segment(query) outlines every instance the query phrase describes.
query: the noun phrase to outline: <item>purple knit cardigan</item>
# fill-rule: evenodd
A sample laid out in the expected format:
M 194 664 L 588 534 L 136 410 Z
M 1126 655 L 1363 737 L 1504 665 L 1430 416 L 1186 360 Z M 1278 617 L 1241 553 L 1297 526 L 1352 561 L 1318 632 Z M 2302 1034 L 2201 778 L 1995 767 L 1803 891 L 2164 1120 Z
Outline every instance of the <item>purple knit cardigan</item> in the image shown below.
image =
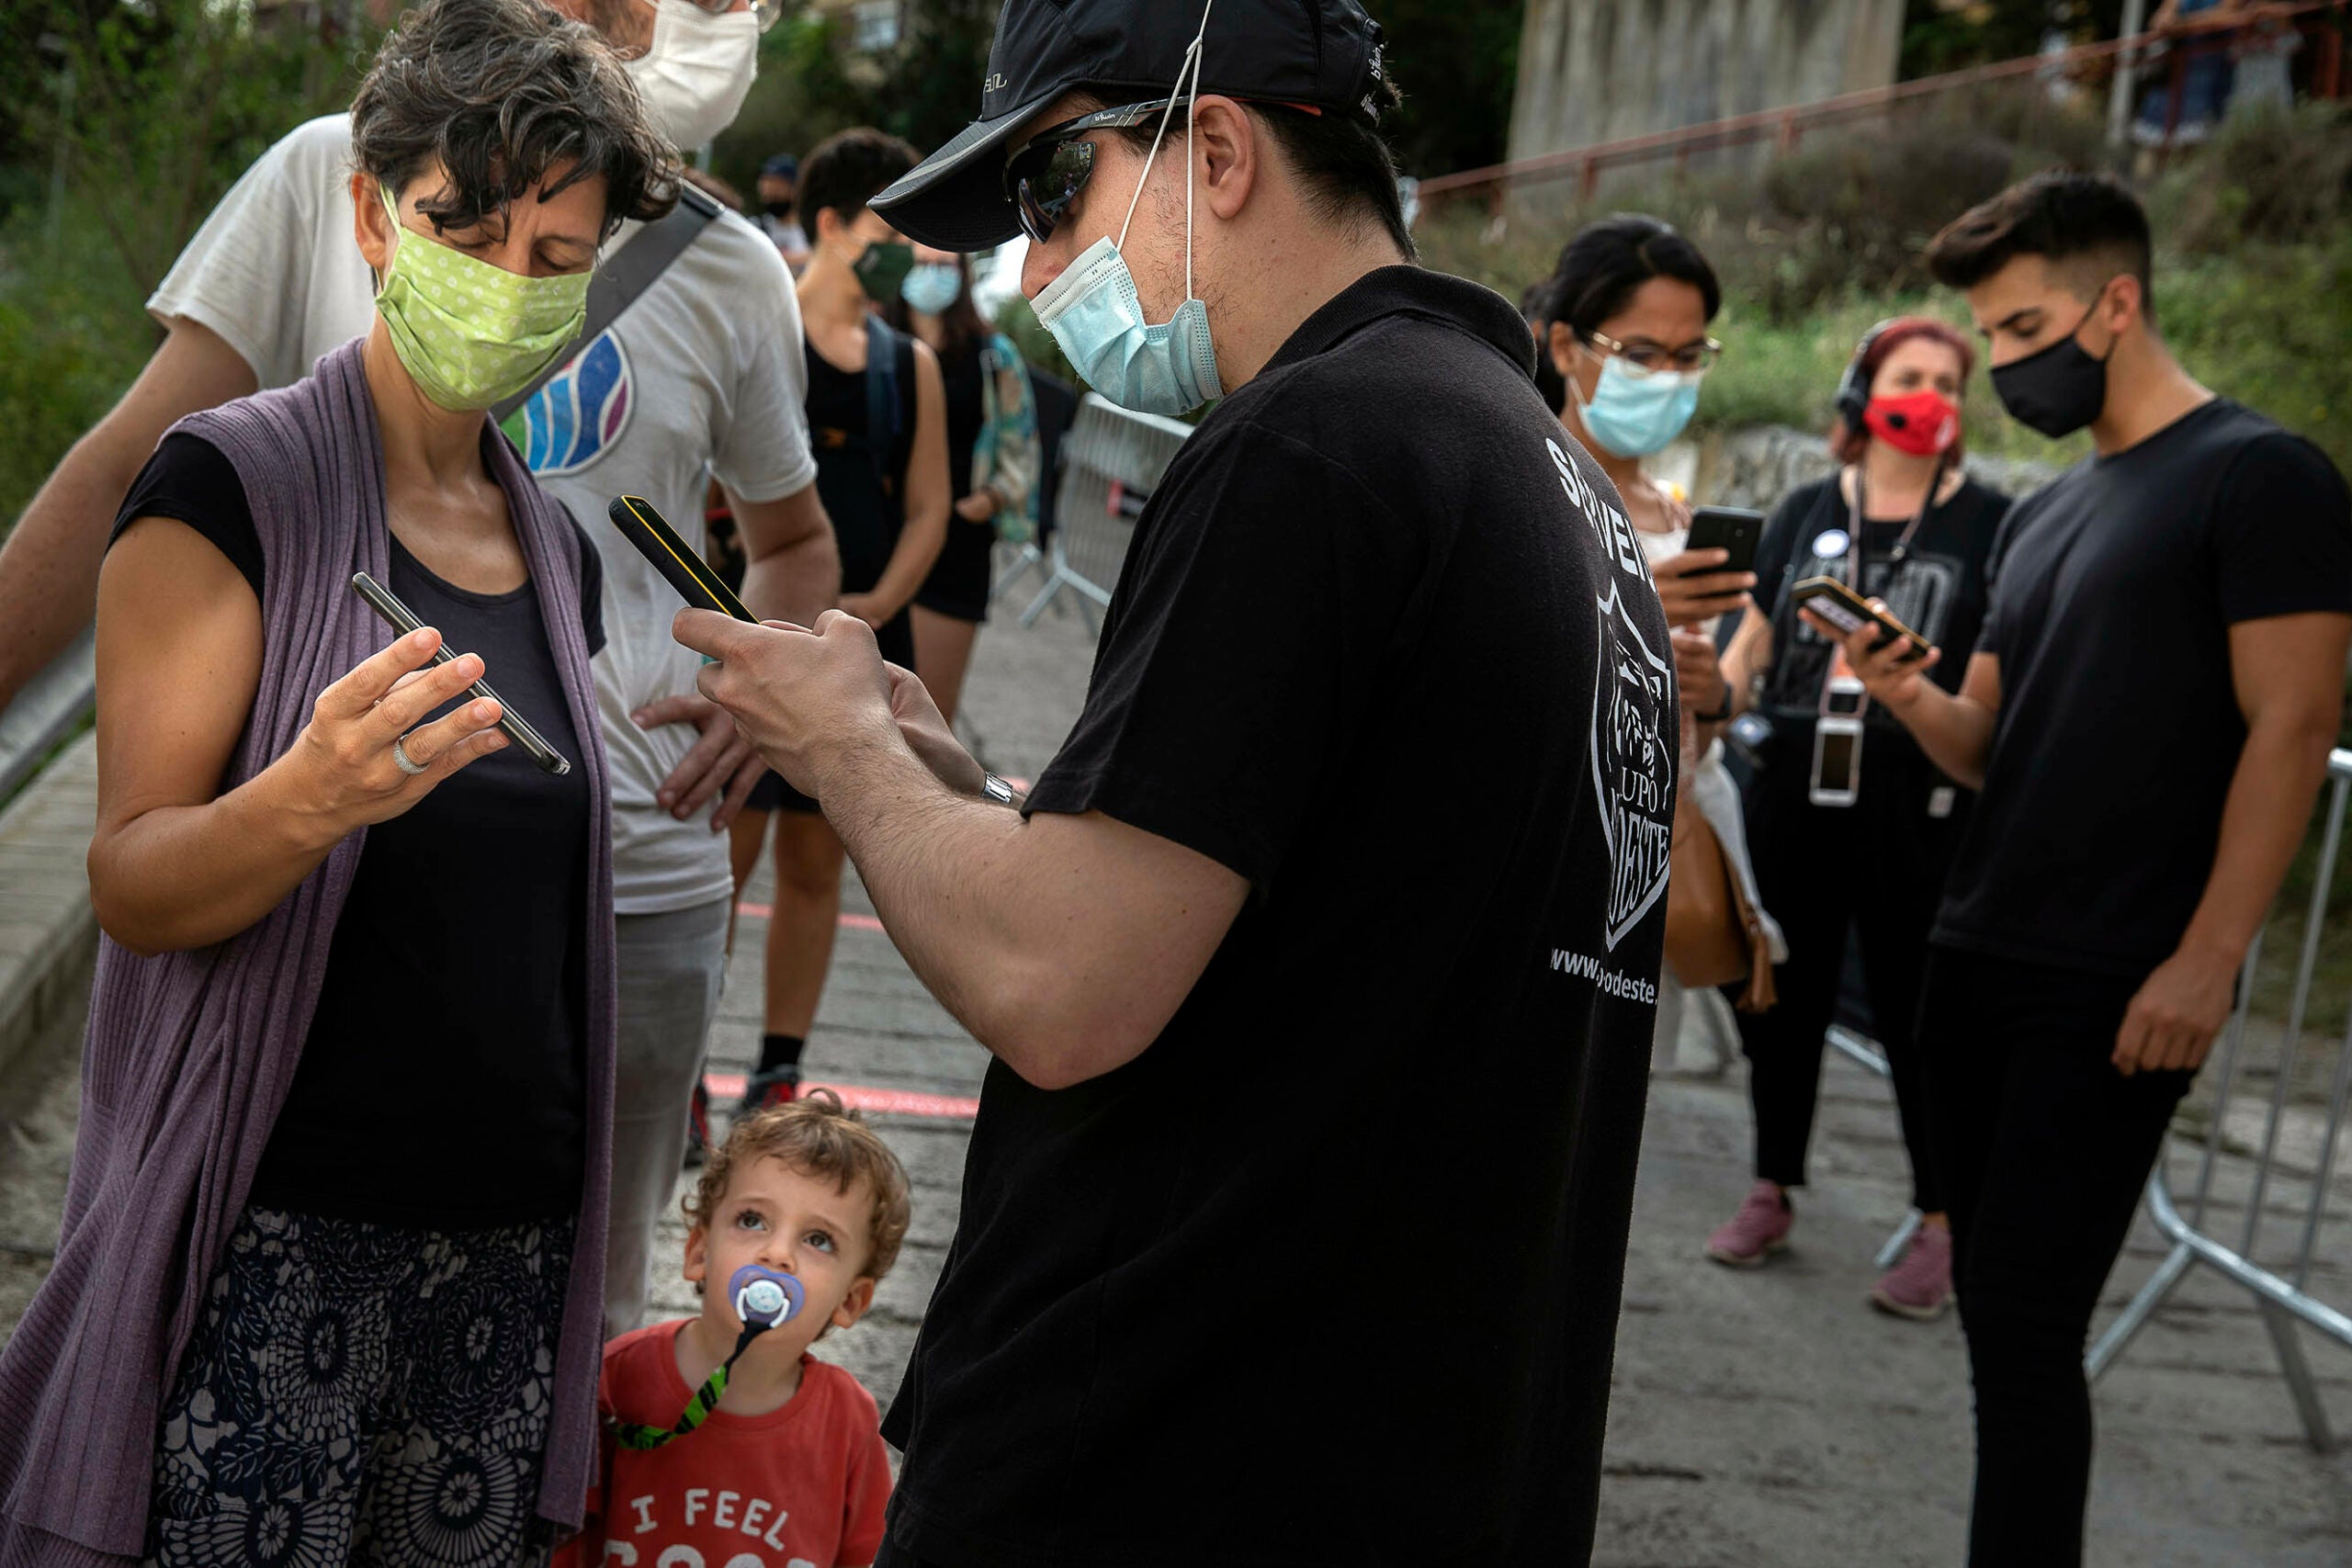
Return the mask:
M 366 833 L 350 834 L 293 893 L 254 926 L 214 948 L 143 958 L 102 942 L 84 1057 L 82 1111 L 55 1266 L 0 1356 L 0 1568 L 111 1568 L 143 1556 L 159 1414 L 300 1057 Z M 242 478 L 265 557 L 265 654 L 255 702 L 224 788 L 247 781 L 290 747 L 325 687 L 385 644 L 389 634 L 347 583 L 356 570 L 390 580 L 381 440 L 357 340 L 322 357 L 309 379 L 189 417 L 177 426 L 217 446 Z M 589 782 L 587 1168 L 557 1360 L 551 1432 L 537 1512 L 563 1525 L 578 1524 L 596 1451 L 595 1419 L 616 1037 L 615 957 L 607 775 L 579 601 L 582 540 L 562 507 L 537 488 L 507 443 L 485 424 L 484 458 L 505 494 L 537 592 Z

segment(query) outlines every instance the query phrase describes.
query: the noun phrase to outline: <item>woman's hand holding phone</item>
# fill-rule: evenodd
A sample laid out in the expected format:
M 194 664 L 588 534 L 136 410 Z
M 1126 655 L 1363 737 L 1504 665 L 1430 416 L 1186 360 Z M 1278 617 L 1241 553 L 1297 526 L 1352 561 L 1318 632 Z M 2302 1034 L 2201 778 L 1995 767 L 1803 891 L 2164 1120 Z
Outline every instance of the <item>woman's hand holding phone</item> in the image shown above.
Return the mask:
M 481 657 L 468 653 L 438 666 L 430 663 L 442 640 L 437 631 L 428 628 L 402 637 L 322 691 L 314 703 L 313 717 L 275 768 L 289 770 L 292 798 L 314 809 L 333 838 L 401 816 L 453 773 L 509 744 L 496 727 L 502 712 L 497 702 L 479 700 L 420 728 L 420 720 L 462 694 L 485 673 Z M 395 761 L 394 743 L 421 772 L 408 774 Z
M 1651 572 L 1670 627 L 1704 626 L 1751 603 L 1748 592 L 1758 581 L 1752 572 L 1722 570 L 1731 555 L 1720 547 L 1687 550 L 1654 566 Z

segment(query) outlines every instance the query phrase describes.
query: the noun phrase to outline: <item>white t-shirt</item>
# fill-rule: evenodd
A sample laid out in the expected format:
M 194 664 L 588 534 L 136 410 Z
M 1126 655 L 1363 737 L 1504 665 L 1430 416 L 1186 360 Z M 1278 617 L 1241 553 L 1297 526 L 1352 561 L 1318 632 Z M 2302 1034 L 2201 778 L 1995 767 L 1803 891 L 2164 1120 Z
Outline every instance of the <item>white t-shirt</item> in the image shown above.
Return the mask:
M 541 389 L 508 425 L 542 487 L 571 509 L 603 556 L 605 648 L 594 663 L 611 770 L 616 908 L 625 915 L 676 910 L 727 897 L 731 890 L 727 837 L 709 831 L 707 813 L 682 824 L 654 805 L 654 791 L 697 738 L 685 725 L 641 732 L 628 715 L 661 696 L 693 692 L 701 660 L 669 636 L 678 595 L 605 519 L 610 499 L 624 492 L 649 497 L 690 544 L 705 548 L 705 479 L 714 472 L 738 498 L 756 503 L 797 492 L 816 477 L 806 423 L 806 369 L 797 295 L 774 243 L 739 216 L 722 212 L 611 326 Z M 349 117 L 334 115 L 298 127 L 254 164 L 222 199 L 147 304 L 158 320 L 191 319 L 219 333 L 246 359 L 266 389 L 307 376 L 319 355 L 369 330 L 375 315 L 370 271 L 356 248 Z M 607 257 L 642 226 L 628 223 L 607 247 Z

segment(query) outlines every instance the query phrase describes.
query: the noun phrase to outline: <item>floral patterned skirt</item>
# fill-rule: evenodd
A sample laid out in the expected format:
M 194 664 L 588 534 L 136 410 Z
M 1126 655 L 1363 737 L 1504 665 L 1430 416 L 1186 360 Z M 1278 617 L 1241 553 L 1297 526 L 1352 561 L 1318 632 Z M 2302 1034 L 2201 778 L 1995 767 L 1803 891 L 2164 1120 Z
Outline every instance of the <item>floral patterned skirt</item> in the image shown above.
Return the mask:
M 554 1528 L 535 1516 L 552 1395 L 552 1374 L 573 1241 L 573 1220 L 439 1233 L 249 1207 L 232 1234 L 161 1420 L 149 1529 L 150 1561 L 160 1568 L 323 1568 L 378 1563 L 402 1568 L 504 1568 L 544 1562 L 554 1542 Z

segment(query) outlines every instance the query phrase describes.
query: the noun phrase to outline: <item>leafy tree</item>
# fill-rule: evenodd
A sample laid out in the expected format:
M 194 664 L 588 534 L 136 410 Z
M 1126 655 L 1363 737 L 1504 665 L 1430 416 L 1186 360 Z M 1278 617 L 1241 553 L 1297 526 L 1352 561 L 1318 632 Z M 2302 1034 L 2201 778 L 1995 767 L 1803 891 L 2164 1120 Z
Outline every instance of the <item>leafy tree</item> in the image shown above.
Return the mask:
M 889 52 L 862 56 L 848 51 L 842 24 L 802 10 L 774 28 L 762 50 L 762 72 L 743 113 L 714 150 L 715 171 L 746 192 L 760 163 L 777 151 L 802 152 L 831 131 L 859 124 L 877 125 L 929 152 L 963 129 L 977 111 L 1001 0 L 910 0 L 902 40 Z M 1407 100 L 1385 127 L 1405 169 L 1430 175 L 1501 158 L 1514 85 L 1521 6 L 1493 0 L 1468 5 L 1442 0 L 1369 0 L 1369 8 L 1386 28 L 1388 58 Z
M 2038 53 L 2049 30 L 2055 27 L 2074 44 L 2115 38 L 2120 31 L 2126 0 L 1907 0 L 1899 74 L 1906 80 Z M 2146 12 L 2154 13 L 2158 0 L 2150 0 Z
M 295 13 L 259 19 L 247 8 L 203 0 L 37 0 L 10 30 L 32 30 L 39 44 L 9 65 L 19 147 L 45 160 L 62 149 L 73 198 L 95 209 L 141 296 L 154 286 L 220 195 L 271 142 L 304 119 L 345 105 L 379 37 L 370 29 L 302 26 Z

